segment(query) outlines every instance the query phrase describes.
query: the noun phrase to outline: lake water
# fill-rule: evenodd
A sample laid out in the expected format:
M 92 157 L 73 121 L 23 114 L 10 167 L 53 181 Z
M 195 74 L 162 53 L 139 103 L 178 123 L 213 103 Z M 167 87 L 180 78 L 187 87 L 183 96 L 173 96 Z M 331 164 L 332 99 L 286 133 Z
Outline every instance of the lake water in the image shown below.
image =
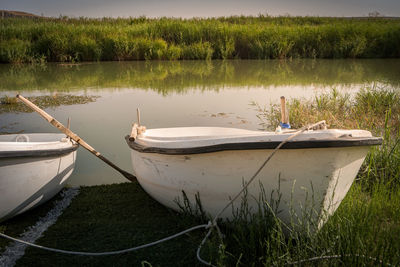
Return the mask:
M 123 137 L 130 133 L 131 125 L 136 119 L 136 107 L 141 109 L 141 123 L 149 128 L 189 126 L 215 126 L 259 129 L 256 109 L 249 104 L 254 101 L 263 106 L 279 103 L 279 98 L 282 94 L 288 98 L 310 98 L 317 94 L 329 91 L 333 88 L 352 94 L 365 87 L 375 86 L 400 90 L 400 59 L 380 59 L 378 60 L 304 60 L 282 61 L 243 60 L 237 61 L 119 62 L 86 63 L 77 65 L 69 64 L 49 64 L 42 66 L 18 65 L 0 65 L 0 96 L 15 96 L 18 92 L 25 96 L 38 95 L 48 95 L 64 93 L 79 95 L 100 96 L 95 102 L 82 105 L 62 106 L 45 110 L 66 125 L 67 118 L 71 116 L 71 129 L 105 156 L 122 168 L 131 172 L 130 152 Z M 127 181 L 120 174 L 83 149 L 79 148 L 76 168 L 69 181 L 70 185 L 89 185 L 122 182 Z M 57 130 L 35 113 L 0 113 L 0 132 L 57 132 Z

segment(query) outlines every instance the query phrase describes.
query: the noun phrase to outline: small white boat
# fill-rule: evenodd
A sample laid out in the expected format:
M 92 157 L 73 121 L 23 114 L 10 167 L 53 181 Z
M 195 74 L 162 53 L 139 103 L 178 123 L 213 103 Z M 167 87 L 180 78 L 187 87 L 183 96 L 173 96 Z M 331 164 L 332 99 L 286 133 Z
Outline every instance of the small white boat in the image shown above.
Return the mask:
M 63 134 L 12 134 L 10 135 L 0 135 L 0 221 L 5 220 L 43 203 L 51 198 L 61 190 L 74 168 L 76 157 L 76 152 L 78 145 L 73 142 Z
M 204 211 L 214 216 L 235 196 L 277 146 L 294 132 L 287 131 L 282 133 L 255 131 L 231 128 L 205 127 L 186 127 L 182 128 L 169 128 L 142 130 L 134 141 L 130 141 L 128 135 L 126 139 L 131 149 L 131 156 L 133 168 L 139 182 L 146 192 L 162 204 L 178 211 L 177 201 L 183 201 L 183 190 L 191 203 L 195 203 L 195 195 L 198 193 Z M 258 175 L 256 179 L 247 189 L 248 203 L 252 213 L 258 211 L 258 200 L 263 186 L 266 198 L 280 199 L 278 217 L 284 222 L 289 224 L 294 213 L 301 217 L 309 207 L 320 226 L 337 208 L 349 189 L 371 145 L 381 145 L 382 138 L 372 137 L 370 132 L 362 130 L 344 130 L 330 129 L 304 132 L 287 143 L 279 150 Z M 232 218 L 234 210 L 240 207 L 242 199 L 240 198 L 233 203 L 233 208 L 225 210 L 221 217 Z

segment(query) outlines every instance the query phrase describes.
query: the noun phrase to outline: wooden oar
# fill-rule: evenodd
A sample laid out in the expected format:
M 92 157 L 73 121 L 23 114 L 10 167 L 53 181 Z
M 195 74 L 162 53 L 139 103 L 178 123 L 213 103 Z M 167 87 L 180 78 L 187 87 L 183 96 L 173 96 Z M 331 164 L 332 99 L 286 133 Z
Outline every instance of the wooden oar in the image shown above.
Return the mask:
M 29 100 L 18 94 L 16 97 L 22 101 L 25 104 L 38 113 L 51 124 L 57 128 L 62 132 L 78 143 L 80 145 L 112 167 L 122 174 L 126 178 L 131 181 L 136 181 L 136 177 L 133 175 L 121 169 L 98 152 L 77 135 L 67 128 L 65 126 L 50 115 L 31 102 Z

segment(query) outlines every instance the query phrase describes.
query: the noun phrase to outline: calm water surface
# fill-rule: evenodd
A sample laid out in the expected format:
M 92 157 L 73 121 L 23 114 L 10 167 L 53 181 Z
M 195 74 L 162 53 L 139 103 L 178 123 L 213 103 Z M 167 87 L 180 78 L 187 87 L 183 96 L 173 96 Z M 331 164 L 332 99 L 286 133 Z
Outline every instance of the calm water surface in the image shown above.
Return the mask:
M 262 106 L 279 103 L 279 98 L 282 94 L 289 98 L 309 98 L 337 87 L 340 91 L 353 94 L 362 88 L 374 86 L 400 90 L 400 59 L 386 59 L 384 60 L 305 60 L 283 61 L 215 61 L 143 62 L 113 62 L 91 63 L 77 65 L 65 64 L 49 64 L 41 66 L 0 65 L 0 96 L 15 96 L 18 92 L 25 96 L 36 95 L 68 94 L 101 96 L 95 102 L 83 105 L 62 106 L 45 110 L 63 123 L 71 116 L 71 128 L 85 140 L 103 154 L 122 168 L 131 172 L 130 152 L 123 137 L 130 132 L 131 123 L 136 121 L 136 107 L 141 108 L 141 122 L 149 128 L 188 126 L 216 126 L 258 129 L 257 111 L 249 104 L 254 100 Z M 70 185 L 89 185 L 122 182 L 127 181 L 122 176 L 80 147 L 76 168 L 69 181 Z M 58 132 L 36 113 L 1 113 L 0 118 L 0 132 Z

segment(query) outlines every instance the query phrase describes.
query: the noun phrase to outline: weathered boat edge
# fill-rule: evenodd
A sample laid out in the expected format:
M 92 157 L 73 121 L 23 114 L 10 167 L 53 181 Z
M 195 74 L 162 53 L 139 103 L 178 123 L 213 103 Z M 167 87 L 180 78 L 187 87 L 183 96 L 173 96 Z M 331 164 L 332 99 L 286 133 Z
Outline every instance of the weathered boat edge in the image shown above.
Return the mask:
M 141 153 L 154 153 L 170 155 L 179 155 L 196 154 L 209 153 L 230 150 L 247 150 L 270 149 L 275 149 L 282 141 L 252 142 L 226 143 L 214 145 L 183 148 L 170 148 L 150 147 L 139 144 L 134 141 L 129 140 L 129 134 L 125 138 L 125 139 L 130 148 Z M 346 138 L 326 140 L 315 140 L 291 141 L 284 144 L 280 149 L 297 149 L 320 148 L 343 147 L 370 146 L 381 145 L 384 140 L 380 137 L 370 137 L 364 138 Z
M 78 144 L 74 144 L 70 147 L 55 149 L 34 150 L 13 151 L 0 151 L 0 158 L 7 158 L 26 157 L 47 157 L 60 156 L 68 154 L 77 150 L 79 146 Z

